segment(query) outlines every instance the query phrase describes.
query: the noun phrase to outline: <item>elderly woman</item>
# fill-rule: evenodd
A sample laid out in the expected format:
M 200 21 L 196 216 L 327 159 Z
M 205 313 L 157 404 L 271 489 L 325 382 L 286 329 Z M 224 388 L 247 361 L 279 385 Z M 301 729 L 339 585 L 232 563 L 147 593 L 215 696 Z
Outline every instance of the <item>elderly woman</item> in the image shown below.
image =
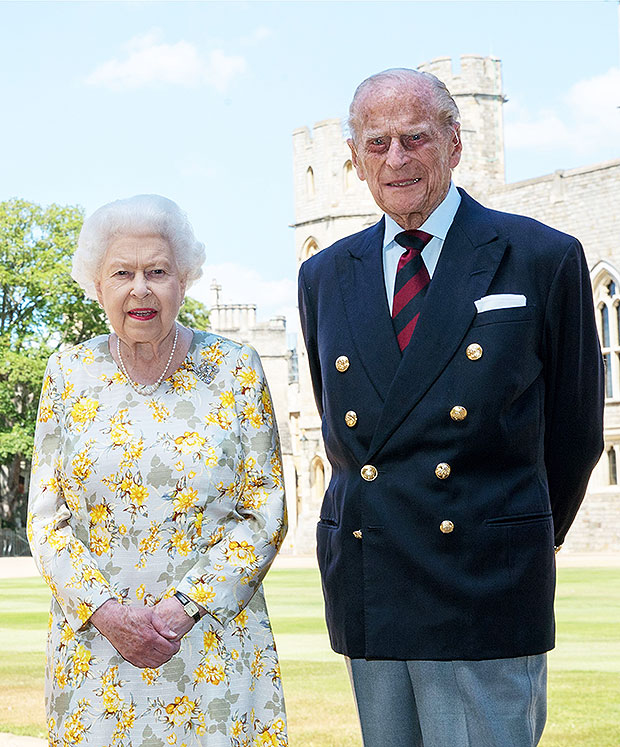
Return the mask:
M 84 222 L 73 264 L 73 277 L 105 310 L 113 332 L 53 355 L 48 364 L 38 413 L 29 512 L 29 536 L 32 553 L 53 594 L 48 642 L 46 699 L 50 744 L 102 747 L 287 745 L 285 714 L 278 662 L 261 583 L 286 531 L 281 459 L 271 401 L 258 356 L 252 349 L 210 333 L 190 330 L 175 321 L 187 287 L 200 276 L 205 254 L 184 214 L 173 201 L 151 194 L 106 204 Z

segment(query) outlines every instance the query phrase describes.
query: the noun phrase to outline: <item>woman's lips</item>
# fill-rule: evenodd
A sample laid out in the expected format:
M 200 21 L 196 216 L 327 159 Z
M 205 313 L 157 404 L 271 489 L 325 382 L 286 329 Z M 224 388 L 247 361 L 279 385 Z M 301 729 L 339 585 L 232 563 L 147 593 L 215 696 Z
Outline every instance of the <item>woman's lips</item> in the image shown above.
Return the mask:
M 144 309 L 133 309 L 127 312 L 129 316 L 135 319 L 142 320 L 149 320 L 155 317 L 157 313 L 157 311 L 151 308 L 146 308 Z

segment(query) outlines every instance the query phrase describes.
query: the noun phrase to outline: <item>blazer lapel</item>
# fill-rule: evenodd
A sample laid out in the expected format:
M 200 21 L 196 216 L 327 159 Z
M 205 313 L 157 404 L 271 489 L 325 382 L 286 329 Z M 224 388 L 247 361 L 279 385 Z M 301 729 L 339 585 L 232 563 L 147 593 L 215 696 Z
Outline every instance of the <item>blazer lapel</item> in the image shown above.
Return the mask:
M 386 397 L 384 407 L 369 449 L 369 459 L 378 451 L 424 395 L 453 357 L 476 314 L 474 301 L 485 295 L 502 259 L 507 243 L 484 218 L 484 208 L 463 193 L 462 202 L 447 236 L 423 306 L 419 321 Z
M 349 249 L 349 253 L 337 257 L 337 268 L 346 315 L 353 340 L 362 363 L 380 398 L 384 400 L 391 385 L 402 358 L 394 330 L 386 296 L 383 268 L 382 245 L 384 230 L 384 218 L 365 232 L 362 241 L 354 247 Z

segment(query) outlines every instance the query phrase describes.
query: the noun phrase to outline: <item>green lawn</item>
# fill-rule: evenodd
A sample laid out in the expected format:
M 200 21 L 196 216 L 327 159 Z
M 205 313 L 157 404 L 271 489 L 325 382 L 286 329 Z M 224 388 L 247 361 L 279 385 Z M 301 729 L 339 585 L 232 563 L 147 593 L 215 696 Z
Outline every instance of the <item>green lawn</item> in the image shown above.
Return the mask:
M 549 660 L 549 722 L 540 747 L 620 747 L 620 569 L 560 569 L 557 598 L 558 645 Z M 318 573 L 313 570 L 275 570 L 269 574 L 266 586 L 271 615 L 280 654 L 288 710 L 291 747 L 352 747 L 361 745 L 348 679 L 342 660 L 330 651 L 325 629 Z M 44 644 L 49 593 L 40 579 L 0 580 L 0 731 L 44 736 L 43 690 Z

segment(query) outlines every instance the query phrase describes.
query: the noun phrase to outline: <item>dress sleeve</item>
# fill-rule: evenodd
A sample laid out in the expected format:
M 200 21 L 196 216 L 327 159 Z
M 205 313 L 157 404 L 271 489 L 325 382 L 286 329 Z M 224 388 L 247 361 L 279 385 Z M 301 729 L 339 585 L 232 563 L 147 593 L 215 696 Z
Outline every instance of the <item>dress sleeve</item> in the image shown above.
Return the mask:
M 44 378 L 36 423 L 28 512 L 28 537 L 32 554 L 38 568 L 60 606 L 71 629 L 77 630 L 85 625 L 94 611 L 107 600 L 116 596 L 86 546 L 75 536 L 74 525 L 80 514 L 80 497 L 71 486 L 65 475 L 63 467 L 63 447 L 64 413 L 62 393 L 64 389 L 63 375 L 58 356 L 54 354 L 49 360 Z
M 281 452 L 271 397 L 258 354 L 251 347 L 243 346 L 232 371 L 236 416 L 238 420 L 239 440 L 234 484 L 219 487 L 223 491 L 234 491 L 236 500 L 234 515 L 230 517 L 216 542 L 205 543 L 199 550 L 199 560 L 185 576 L 176 588 L 200 604 L 219 622 L 224 625 L 238 615 L 250 601 L 274 559 L 286 533 L 287 523 Z

